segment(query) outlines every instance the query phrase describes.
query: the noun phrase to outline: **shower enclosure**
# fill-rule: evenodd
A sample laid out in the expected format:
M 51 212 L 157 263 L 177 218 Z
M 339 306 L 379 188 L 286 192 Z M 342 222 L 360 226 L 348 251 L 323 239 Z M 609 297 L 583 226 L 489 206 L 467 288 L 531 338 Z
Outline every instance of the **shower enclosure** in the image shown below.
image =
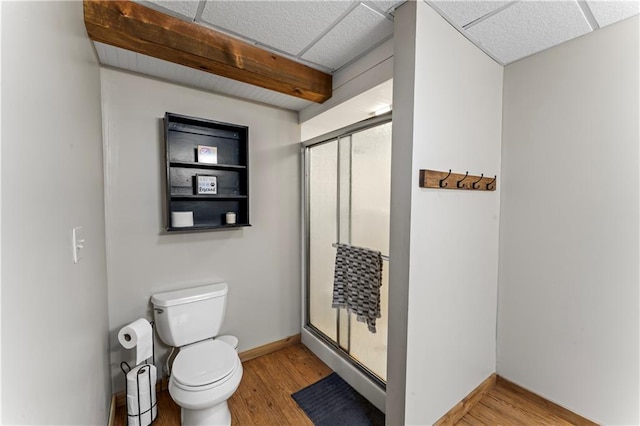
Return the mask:
M 326 363 L 362 394 L 384 412 L 387 350 L 387 304 L 389 287 L 388 278 L 389 265 L 387 260 L 389 241 L 391 142 L 391 114 L 381 117 L 376 117 L 304 143 L 305 196 L 304 201 L 305 218 L 304 289 L 303 342 Z M 338 242 L 378 250 L 385 256 L 381 292 L 381 317 L 376 323 L 376 334 L 370 333 L 365 323 L 356 321 L 355 315 L 332 308 L 333 273 L 336 249 L 333 245 Z

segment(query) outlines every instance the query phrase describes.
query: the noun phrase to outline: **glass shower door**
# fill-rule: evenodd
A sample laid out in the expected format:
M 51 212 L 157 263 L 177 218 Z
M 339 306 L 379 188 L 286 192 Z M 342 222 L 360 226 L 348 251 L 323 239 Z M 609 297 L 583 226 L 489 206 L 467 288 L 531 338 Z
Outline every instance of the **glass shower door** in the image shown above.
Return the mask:
M 349 244 L 381 251 L 385 255 L 389 253 L 390 199 L 391 122 L 352 135 L 351 164 L 351 205 L 350 238 Z M 383 271 L 381 293 L 381 317 L 376 323 L 376 334 L 370 333 L 365 323 L 357 322 L 354 315 L 351 322 L 350 355 L 356 359 L 383 380 L 386 380 L 387 338 L 388 311 L 387 306 L 389 286 L 388 277 L 389 262 L 383 262 Z
M 335 254 L 332 244 L 336 241 L 337 229 L 337 213 L 338 200 L 337 195 L 338 139 L 317 145 L 308 151 L 310 167 L 308 183 L 309 200 L 312 207 L 308 209 L 309 226 L 309 259 L 308 263 L 309 273 L 308 291 L 309 296 L 307 301 L 309 322 L 318 330 L 333 342 L 338 342 L 338 331 L 336 327 L 336 316 L 334 311 L 331 307 L 332 295 L 332 288 L 325 283 L 333 282 L 333 269 L 326 266 L 332 264 Z
M 308 248 L 307 317 L 308 324 L 357 365 L 384 384 L 386 377 L 388 274 L 388 262 L 383 262 L 383 281 L 381 291 L 381 317 L 376 323 L 376 334 L 370 333 L 365 323 L 358 322 L 353 314 L 331 308 L 334 265 L 336 250 L 333 244 L 337 242 L 378 250 L 387 256 L 389 243 L 391 135 L 391 121 L 350 133 L 308 147 L 306 152 L 308 164 L 307 187 Z

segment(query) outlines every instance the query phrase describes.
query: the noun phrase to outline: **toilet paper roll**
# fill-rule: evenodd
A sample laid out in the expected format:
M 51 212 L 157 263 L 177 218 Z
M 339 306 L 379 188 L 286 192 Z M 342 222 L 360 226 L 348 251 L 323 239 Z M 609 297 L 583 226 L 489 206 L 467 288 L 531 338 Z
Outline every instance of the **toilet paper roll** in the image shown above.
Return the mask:
M 136 349 L 136 364 L 139 364 L 152 356 L 153 346 L 153 331 L 149 322 L 145 318 L 141 318 L 122 328 L 118 334 L 118 340 L 123 347 L 127 349 Z
M 145 364 L 134 368 L 126 375 L 127 385 L 127 410 L 128 426 L 147 426 L 157 417 L 157 404 L 156 387 L 157 373 L 156 366 Z
M 172 227 L 190 227 L 194 226 L 193 211 L 187 211 L 185 212 L 171 212 L 171 223 Z

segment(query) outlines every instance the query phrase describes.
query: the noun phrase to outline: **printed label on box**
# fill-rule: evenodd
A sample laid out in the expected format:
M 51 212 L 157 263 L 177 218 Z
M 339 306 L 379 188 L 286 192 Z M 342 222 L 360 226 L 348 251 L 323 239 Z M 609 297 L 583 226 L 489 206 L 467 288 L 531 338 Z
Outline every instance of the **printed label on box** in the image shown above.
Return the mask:
M 197 162 L 204 163 L 213 164 L 217 164 L 217 147 L 208 146 L 202 145 L 197 145 Z
M 196 175 L 196 182 L 197 194 L 217 194 L 217 177 L 215 176 L 200 175 Z

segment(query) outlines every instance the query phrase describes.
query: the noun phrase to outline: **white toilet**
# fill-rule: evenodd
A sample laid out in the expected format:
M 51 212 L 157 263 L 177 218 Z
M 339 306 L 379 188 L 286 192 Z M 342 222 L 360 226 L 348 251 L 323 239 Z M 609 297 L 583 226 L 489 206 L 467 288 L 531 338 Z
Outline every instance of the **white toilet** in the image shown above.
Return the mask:
M 226 283 L 218 283 L 199 287 L 161 293 L 152 296 L 151 301 L 154 307 L 155 324 L 160 338 L 165 344 L 181 348 L 173 363 L 169 384 L 169 391 L 172 398 L 181 408 L 182 425 L 230 425 L 231 417 L 227 401 L 239 386 L 243 371 L 241 362 L 235 349 L 223 340 L 212 340 L 219 332 L 225 313 L 228 288 Z

